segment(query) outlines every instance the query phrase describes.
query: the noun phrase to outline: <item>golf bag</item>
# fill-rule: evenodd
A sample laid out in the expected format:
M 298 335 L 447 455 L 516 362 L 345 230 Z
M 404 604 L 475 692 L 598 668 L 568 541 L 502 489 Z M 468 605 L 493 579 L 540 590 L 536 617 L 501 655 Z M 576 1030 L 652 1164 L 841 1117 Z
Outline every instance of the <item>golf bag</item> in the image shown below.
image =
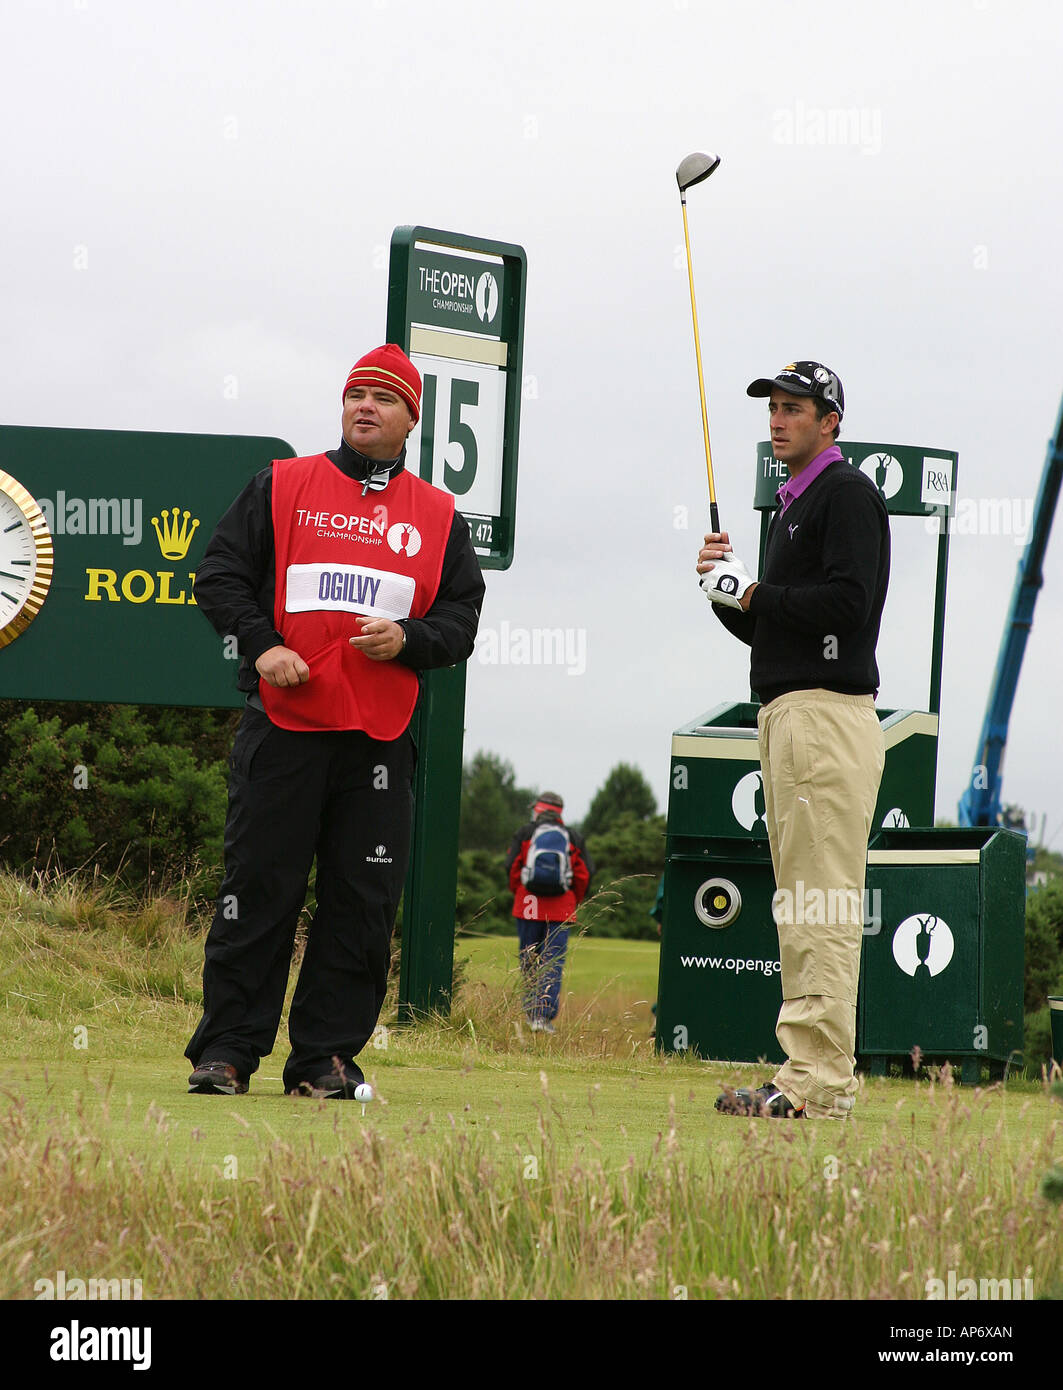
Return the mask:
M 571 859 L 571 841 L 568 830 L 560 823 L 547 821 L 537 826 L 532 834 L 521 873 L 521 881 L 528 892 L 541 896 L 559 896 L 571 890 L 573 878 Z

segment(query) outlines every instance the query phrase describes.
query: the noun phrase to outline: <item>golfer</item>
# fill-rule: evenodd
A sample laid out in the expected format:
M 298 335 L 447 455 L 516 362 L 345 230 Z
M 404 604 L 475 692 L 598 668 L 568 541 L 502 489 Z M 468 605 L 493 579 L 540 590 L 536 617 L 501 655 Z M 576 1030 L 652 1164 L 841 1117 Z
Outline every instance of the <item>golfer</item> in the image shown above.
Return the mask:
M 485 587 L 466 524 L 450 497 L 405 470 L 406 439 L 419 417 L 422 381 L 401 348 L 390 343 L 366 354 L 351 370 L 342 392 L 342 436 L 338 449 L 308 457 L 276 461 L 251 481 L 221 520 L 207 548 L 193 587 L 196 601 L 220 635 L 236 635 L 242 660 L 238 682 L 249 698 L 232 749 L 223 881 L 205 948 L 203 1017 L 187 1048 L 193 1093 L 240 1094 L 274 1044 L 285 996 L 297 924 L 316 857 L 315 909 L 289 1014 L 290 1053 L 282 1074 L 285 1091 L 351 1099 L 365 1079 L 355 1060 L 375 1029 L 386 991 L 392 929 L 408 863 L 415 751 L 409 725 L 419 696 L 419 671 L 457 664 L 472 653 Z
M 890 534 L 885 504 L 871 480 L 845 462 L 836 442 L 844 410 L 843 386 L 835 373 L 816 361 L 788 363 L 774 378 L 753 381 L 746 394 L 768 399 L 772 452 L 789 470 L 768 530 L 762 578 L 757 583 L 732 551 L 727 533 L 707 534 L 696 564 L 701 586 L 727 630 L 751 647 L 751 687 L 759 698 L 758 741 L 764 783 L 765 813 L 776 883 L 773 911 L 778 928 L 783 999 L 775 1033 L 788 1059 L 768 1084 L 719 1096 L 717 1110 L 774 1117 L 845 1117 L 853 1107 L 856 1009 L 867 845 L 884 762 L 884 741 L 874 704 L 879 685 L 876 647 L 889 576 Z

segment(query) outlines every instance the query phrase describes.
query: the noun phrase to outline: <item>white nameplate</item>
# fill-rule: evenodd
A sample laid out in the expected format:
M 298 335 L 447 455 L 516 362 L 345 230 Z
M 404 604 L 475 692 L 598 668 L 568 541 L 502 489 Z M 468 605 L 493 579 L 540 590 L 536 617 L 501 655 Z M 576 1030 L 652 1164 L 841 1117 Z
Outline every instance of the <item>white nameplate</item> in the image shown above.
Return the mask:
M 410 616 L 416 585 L 412 577 L 392 572 L 351 565 L 293 564 L 287 568 L 285 608 L 287 612 L 339 611 L 399 621 Z

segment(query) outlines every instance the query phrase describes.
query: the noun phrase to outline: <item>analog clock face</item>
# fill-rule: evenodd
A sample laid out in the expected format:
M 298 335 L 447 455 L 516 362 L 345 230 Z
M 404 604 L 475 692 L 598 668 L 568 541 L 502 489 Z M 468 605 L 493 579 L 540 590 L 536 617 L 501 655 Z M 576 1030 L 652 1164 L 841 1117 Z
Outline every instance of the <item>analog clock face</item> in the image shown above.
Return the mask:
M 0 469 L 0 647 L 8 645 L 24 630 L 39 612 L 50 587 L 53 563 L 52 540 L 42 513 L 31 494 L 14 479 Z

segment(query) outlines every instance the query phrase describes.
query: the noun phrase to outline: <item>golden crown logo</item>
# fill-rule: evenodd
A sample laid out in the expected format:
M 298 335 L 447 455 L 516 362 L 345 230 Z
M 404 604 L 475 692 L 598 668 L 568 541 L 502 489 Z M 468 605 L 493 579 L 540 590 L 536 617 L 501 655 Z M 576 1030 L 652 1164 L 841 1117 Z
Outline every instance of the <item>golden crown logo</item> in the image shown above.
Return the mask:
M 189 527 L 190 512 L 186 510 L 181 515 L 177 507 L 173 507 L 169 514 L 163 509 L 161 529 L 158 517 L 152 517 L 152 524 L 156 532 L 163 557 L 172 560 L 180 560 L 186 556 L 193 535 L 199 524 L 198 519 L 194 519 Z M 181 517 L 180 526 L 178 522 L 179 515 Z

